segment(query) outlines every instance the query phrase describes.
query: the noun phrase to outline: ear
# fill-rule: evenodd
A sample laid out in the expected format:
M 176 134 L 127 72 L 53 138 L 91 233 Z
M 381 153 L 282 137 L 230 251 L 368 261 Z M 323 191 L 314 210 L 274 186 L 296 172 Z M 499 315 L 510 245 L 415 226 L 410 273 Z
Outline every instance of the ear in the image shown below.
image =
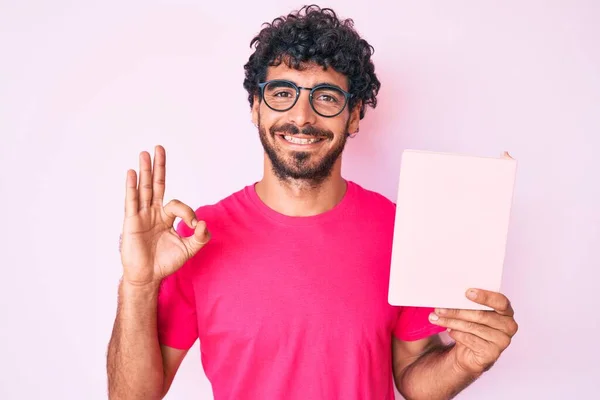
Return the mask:
M 260 104 L 259 101 L 259 97 L 256 95 L 254 95 L 252 108 L 251 112 L 252 116 L 251 115 L 253 125 L 258 126 L 258 116 Z
M 350 134 L 354 134 L 358 132 L 359 128 L 360 114 L 360 110 L 362 105 L 362 101 L 358 101 L 353 108 L 350 113 L 350 118 L 348 126 L 348 133 Z

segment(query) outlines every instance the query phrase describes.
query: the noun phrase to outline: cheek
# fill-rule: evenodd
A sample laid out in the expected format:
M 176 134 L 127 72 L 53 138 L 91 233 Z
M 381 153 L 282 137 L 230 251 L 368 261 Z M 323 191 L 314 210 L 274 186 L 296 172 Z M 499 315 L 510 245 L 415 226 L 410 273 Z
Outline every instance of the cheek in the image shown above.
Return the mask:
M 334 125 L 336 126 L 332 126 L 331 129 L 336 135 L 337 136 L 341 137 L 345 136 L 348 132 L 350 120 L 346 118 L 346 119 L 341 120 Z
M 261 127 L 265 128 L 266 131 L 269 132 L 269 128 L 271 128 L 276 121 L 273 117 L 268 111 L 269 110 L 264 111 L 264 104 L 261 104 L 261 105 L 258 111 L 258 122 Z

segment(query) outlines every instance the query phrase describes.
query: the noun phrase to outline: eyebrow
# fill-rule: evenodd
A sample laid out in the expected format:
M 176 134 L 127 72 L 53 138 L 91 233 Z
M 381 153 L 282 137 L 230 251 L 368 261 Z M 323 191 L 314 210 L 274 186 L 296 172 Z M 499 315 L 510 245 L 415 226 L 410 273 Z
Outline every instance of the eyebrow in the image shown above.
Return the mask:
M 282 79 L 274 79 L 275 82 L 268 86 L 271 86 L 275 88 L 284 87 L 289 87 L 289 85 L 287 82 L 283 82 L 281 81 L 286 81 Z M 293 81 L 288 81 L 291 82 Z
M 331 86 L 342 90 L 346 90 L 340 86 L 334 83 L 326 81 L 322 82 L 318 82 L 311 86 L 311 87 L 315 87 L 323 85 Z M 280 81 L 286 81 L 294 83 L 296 86 L 301 87 L 305 87 L 297 84 L 299 83 L 293 81 L 289 79 L 281 78 L 274 78 L 271 80 Z M 285 83 L 280 83 L 275 87 L 284 86 L 285 86 Z

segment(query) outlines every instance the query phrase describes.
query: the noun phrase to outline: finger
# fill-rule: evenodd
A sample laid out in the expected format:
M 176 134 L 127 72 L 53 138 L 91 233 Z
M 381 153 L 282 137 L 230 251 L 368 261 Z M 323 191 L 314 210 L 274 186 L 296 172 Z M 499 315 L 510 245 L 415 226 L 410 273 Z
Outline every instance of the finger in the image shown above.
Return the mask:
M 152 171 L 153 183 L 152 204 L 162 206 L 165 189 L 166 163 L 166 156 L 164 148 L 161 146 L 156 146 L 155 150 L 153 170 Z
M 472 322 L 461 320 L 442 317 L 438 317 L 433 312 L 430 316 L 430 320 L 433 324 L 447 328 L 452 331 L 455 330 L 472 334 L 488 342 L 495 343 L 501 346 L 508 345 L 507 341 L 510 339 L 505 333 L 487 326 Z
M 137 182 L 137 178 L 135 170 L 127 170 L 126 185 L 125 208 L 125 213 L 126 217 L 133 216 L 137 214 L 138 210 L 138 197 Z
M 139 184 L 138 188 L 139 196 L 139 208 L 141 209 L 149 207 L 151 203 L 152 199 L 152 173 L 151 162 L 149 153 L 145 152 L 140 153 L 139 160 L 139 166 L 140 170 L 139 175 Z
M 512 317 L 514 315 L 514 311 L 508 298 L 501 293 L 489 291 L 481 289 L 469 289 L 466 294 L 468 298 L 476 303 L 487 306 L 495 310 L 499 314 L 508 316 Z
M 191 256 L 195 255 L 210 239 L 210 234 L 207 228 L 205 221 L 199 221 L 196 225 L 193 235 L 185 238 L 182 240 L 187 248 L 190 255 Z
M 181 218 L 190 228 L 194 229 L 197 225 L 197 221 L 196 216 L 194 210 L 185 204 L 178 200 L 174 199 L 165 205 L 163 209 L 168 219 L 167 224 L 172 225 L 176 218 Z
M 451 309 L 436 309 L 435 314 L 441 317 L 466 321 L 481 324 L 501 331 L 512 337 L 517 332 L 515 327 L 516 323 L 512 317 L 501 315 L 493 311 L 473 310 Z
M 458 343 L 468 348 L 478 355 L 485 355 L 487 354 L 490 360 L 494 360 L 499 357 L 500 351 L 488 342 L 480 338 L 475 335 L 469 333 L 458 331 L 450 331 L 448 335 Z

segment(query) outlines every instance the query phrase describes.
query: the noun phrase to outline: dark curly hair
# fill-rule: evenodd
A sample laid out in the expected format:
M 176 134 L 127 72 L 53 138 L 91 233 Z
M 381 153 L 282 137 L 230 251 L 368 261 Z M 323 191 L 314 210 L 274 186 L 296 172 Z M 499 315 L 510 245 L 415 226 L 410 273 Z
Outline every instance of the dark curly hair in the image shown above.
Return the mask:
M 265 23 L 257 36 L 252 39 L 250 47 L 255 47 L 255 51 L 244 66 L 245 72 L 244 87 L 248 93 L 248 99 L 252 108 L 255 95 L 259 93 L 257 84 L 265 80 L 268 66 L 278 66 L 284 61 L 288 67 L 301 70 L 305 62 L 313 62 L 324 67 L 330 67 L 348 78 L 349 92 L 354 95 L 349 104 L 350 110 L 361 100 L 360 119 L 364 117 L 366 104 L 375 108 L 377 101 L 376 97 L 381 85 L 375 74 L 371 57 L 374 51 L 373 47 L 354 30 L 354 22 L 350 19 L 340 20 L 332 9 L 311 5 L 302 7 L 299 11 L 274 19 L 272 23 Z

